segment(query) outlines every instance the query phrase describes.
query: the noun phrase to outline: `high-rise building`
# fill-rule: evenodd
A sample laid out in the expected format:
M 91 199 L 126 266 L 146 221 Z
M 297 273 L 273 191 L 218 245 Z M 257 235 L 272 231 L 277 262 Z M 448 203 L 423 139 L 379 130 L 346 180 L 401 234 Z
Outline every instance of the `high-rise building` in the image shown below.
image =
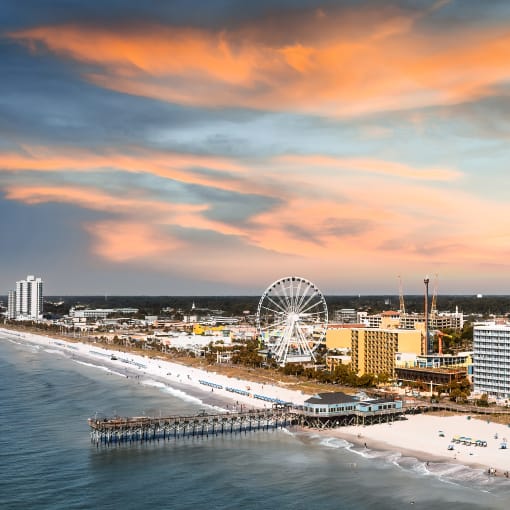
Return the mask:
M 8 303 L 7 318 L 10 319 L 15 319 L 16 317 L 16 292 L 12 290 L 11 289 L 8 293 Z
M 474 327 L 473 336 L 473 372 L 474 394 L 486 394 L 490 397 L 510 399 L 510 325 L 480 325 Z
M 386 373 L 390 376 L 394 376 L 397 353 L 408 353 L 421 354 L 421 332 L 417 330 L 362 328 L 343 328 L 337 330 L 335 335 L 326 336 L 326 345 L 329 350 L 346 348 L 351 350 L 351 367 L 359 376 L 367 373 L 376 374 Z
M 8 298 L 8 317 L 23 320 L 36 320 L 41 318 L 43 310 L 43 282 L 41 278 L 37 278 L 32 275 L 28 275 L 26 279 L 16 282 L 16 291 L 10 291 Z

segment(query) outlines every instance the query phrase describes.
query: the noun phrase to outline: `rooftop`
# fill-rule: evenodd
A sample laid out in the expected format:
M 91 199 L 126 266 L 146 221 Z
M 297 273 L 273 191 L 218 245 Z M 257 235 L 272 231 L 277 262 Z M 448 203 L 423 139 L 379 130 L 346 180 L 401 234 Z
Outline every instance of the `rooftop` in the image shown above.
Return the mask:
M 354 396 L 346 394 L 342 392 L 330 392 L 328 393 L 320 393 L 313 396 L 305 401 L 305 403 L 312 404 L 321 404 L 330 405 L 334 404 L 345 403 L 357 402 L 360 400 Z

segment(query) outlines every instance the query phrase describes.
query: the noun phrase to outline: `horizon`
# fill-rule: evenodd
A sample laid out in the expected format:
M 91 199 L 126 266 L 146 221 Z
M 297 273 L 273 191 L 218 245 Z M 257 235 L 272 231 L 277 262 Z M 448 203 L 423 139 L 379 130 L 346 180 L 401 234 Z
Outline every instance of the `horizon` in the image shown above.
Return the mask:
M 262 294 L 112 294 L 106 298 L 129 297 L 180 297 L 184 298 L 193 297 L 256 297 Z M 322 293 L 325 297 L 329 296 L 334 297 L 348 297 L 352 298 L 365 297 L 384 297 L 388 298 L 395 297 L 399 298 L 399 294 L 381 293 L 383 294 L 330 294 Z M 510 297 L 510 294 L 486 294 L 479 296 L 475 294 L 448 294 L 437 294 L 438 297 L 470 297 L 478 299 L 482 299 L 485 297 Z M 43 297 L 99 297 L 103 298 L 105 296 L 101 294 L 50 294 Z M 424 294 L 405 294 L 404 297 L 417 298 L 423 298 Z M 433 295 L 429 293 L 429 298 Z
M 0 86 L 0 207 L 3 262 L 0 266 L 0 288 L 6 292 L 29 273 L 42 277 L 50 294 L 115 295 L 205 295 L 257 295 L 286 274 L 304 275 L 327 295 L 383 295 L 402 279 L 405 294 L 421 294 L 424 275 L 438 276 L 438 289 L 450 295 L 503 295 L 510 286 L 508 175 L 510 121 L 509 2 L 390 0 L 382 8 L 378 0 L 273 0 L 247 4 L 221 1 L 156 2 L 79 0 L 62 8 L 61 2 L 3 1 L 0 25 L 0 52 L 3 70 Z

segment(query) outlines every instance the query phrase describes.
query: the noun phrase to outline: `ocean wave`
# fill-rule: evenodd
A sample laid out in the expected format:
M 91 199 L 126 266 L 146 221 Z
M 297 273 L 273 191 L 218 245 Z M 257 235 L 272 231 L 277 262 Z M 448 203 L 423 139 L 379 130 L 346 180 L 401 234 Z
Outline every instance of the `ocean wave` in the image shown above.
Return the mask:
M 346 440 L 334 437 L 326 437 L 308 432 L 306 435 L 309 439 L 317 441 L 320 446 L 339 450 L 344 449 L 367 460 L 374 463 L 380 467 L 396 468 L 414 474 L 419 477 L 426 476 L 432 476 L 444 483 L 462 487 L 475 487 L 479 490 L 490 489 L 489 493 L 499 486 L 508 488 L 508 480 L 501 476 L 497 477 L 489 476 L 485 470 L 447 461 L 443 462 L 427 462 L 414 457 L 404 456 L 398 451 L 373 449 L 353 444 Z
M 163 390 L 168 393 L 182 400 L 189 402 L 198 404 L 202 406 L 206 405 L 209 407 L 214 407 L 208 405 L 204 403 L 204 401 L 199 398 L 189 394 L 184 391 L 174 388 L 170 386 L 165 386 Z
M 107 366 L 107 372 L 111 373 L 110 374 L 125 378 L 129 377 L 128 376 L 128 374 L 123 373 L 110 369 Z
M 105 371 L 110 371 L 110 369 L 109 368 L 102 365 L 98 365 L 93 363 L 91 363 L 76 359 L 73 359 L 74 362 L 78 364 L 94 368 L 99 369 Z
M 59 355 L 64 356 L 64 357 L 68 355 L 63 351 L 58 349 L 45 348 L 47 349 L 44 349 L 44 352 L 52 354 L 56 354 Z
M 216 406 L 205 403 L 202 399 L 189 394 L 182 390 L 178 389 L 156 380 L 150 379 L 144 379 L 141 383 L 145 385 L 161 389 L 162 391 L 180 399 L 181 400 L 197 404 L 203 407 L 206 407 L 212 409 L 219 410 L 222 412 L 226 412 L 226 410 Z
M 486 470 L 448 461 L 424 461 L 414 457 L 402 456 L 400 452 L 394 451 L 381 451 L 366 449 L 355 448 L 350 449 L 353 453 L 357 453 L 368 459 L 384 465 L 390 465 L 408 472 L 412 472 L 419 476 L 432 476 L 444 483 L 464 487 L 476 487 L 481 490 L 489 486 L 492 488 L 501 485 L 508 486 L 508 481 L 502 477 L 488 476 Z
M 205 403 L 203 401 L 202 406 L 219 412 L 220 413 L 225 413 L 229 412 L 229 410 L 219 406 Z
M 281 430 L 283 433 L 289 435 L 293 437 L 296 437 L 296 433 L 292 431 L 285 427 L 284 426 Z
M 25 341 L 21 340 L 21 341 L 15 337 L 13 337 L 5 336 L 5 340 L 13 344 L 26 348 L 32 352 L 36 352 L 40 351 L 41 347 L 39 345 L 35 344 L 28 343 Z
M 140 382 L 144 385 L 160 388 L 166 388 L 166 386 L 164 383 L 150 379 L 145 379 Z
M 352 445 L 353 444 L 343 439 L 332 437 L 328 437 L 323 439 L 318 443 L 322 446 L 325 446 L 331 448 L 336 448 L 334 449 L 342 448 L 349 449 Z

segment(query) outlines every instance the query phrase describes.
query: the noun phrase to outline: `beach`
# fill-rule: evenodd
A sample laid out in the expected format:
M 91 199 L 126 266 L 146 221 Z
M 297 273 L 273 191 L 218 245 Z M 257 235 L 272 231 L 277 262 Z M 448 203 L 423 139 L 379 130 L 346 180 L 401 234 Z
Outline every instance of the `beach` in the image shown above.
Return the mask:
M 405 420 L 368 426 L 352 426 L 313 432 L 328 437 L 339 438 L 370 451 L 393 451 L 407 457 L 414 457 L 428 463 L 427 470 L 433 470 L 435 463 L 453 463 L 485 470 L 495 470 L 495 476 L 503 477 L 510 468 L 510 449 L 501 449 L 501 445 L 510 435 L 510 430 L 508 426 L 464 415 L 446 417 L 424 414 L 407 416 Z M 56 352 L 86 362 L 106 367 L 117 375 L 138 379 L 139 383 L 185 386 L 199 393 L 204 403 L 214 403 L 218 410 L 240 410 L 270 406 L 272 402 L 253 397 L 256 395 L 300 405 L 310 396 L 275 384 L 263 384 L 243 379 L 229 377 L 206 370 L 194 368 L 164 360 L 151 353 L 146 356 L 107 349 L 93 343 L 67 342 L 60 339 L 0 328 L 1 337 L 43 346 L 48 352 Z M 487 446 L 469 445 L 451 442 L 458 435 L 486 442 Z M 453 450 L 447 448 L 452 444 Z
M 510 469 L 510 449 L 501 449 L 500 445 L 510 437 L 510 428 L 504 425 L 466 415 L 450 416 L 439 416 L 424 414 L 406 416 L 406 420 L 367 426 L 349 426 L 319 432 L 324 435 L 343 439 L 369 450 L 387 450 L 396 451 L 404 456 L 417 458 L 427 463 L 430 471 L 435 463 L 451 462 L 486 470 L 495 470 L 494 475 L 503 477 Z M 487 442 L 487 446 L 469 445 L 451 441 L 459 436 Z
M 291 403 L 295 405 L 302 405 L 309 396 L 299 391 L 291 390 L 275 384 L 266 384 L 225 376 L 212 371 L 190 367 L 182 364 L 171 362 L 161 358 L 155 353 L 149 353 L 145 356 L 138 354 L 102 348 L 100 344 L 93 343 L 71 342 L 47 336 L 0 328 L 0 334 L 5 337 L 38 345 L 50 349 L 54 349 L 68 356 L 87 361 L 97 363 L 108 367 L 113 371 L 127 377 L 134 377 L 145 383 L 152 381 L 170 385 L 175 384 L 188 386 L 202 393 L 205 401 L 215 401 L 222 400 L 226 403 L 225 410 L 238 409 L 264 408 L 273 405 L 270 399 Z

